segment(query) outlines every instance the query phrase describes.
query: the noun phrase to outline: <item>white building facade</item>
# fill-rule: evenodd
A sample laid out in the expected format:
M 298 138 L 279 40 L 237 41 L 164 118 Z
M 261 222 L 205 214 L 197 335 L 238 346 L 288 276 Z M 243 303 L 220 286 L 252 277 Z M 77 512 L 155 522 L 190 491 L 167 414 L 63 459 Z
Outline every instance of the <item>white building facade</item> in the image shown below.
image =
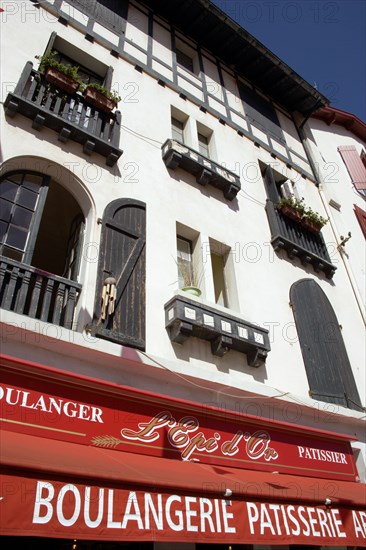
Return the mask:
M 210 2 L 44 0 L 2 3 L 1 278 L 2 424 L 5 511 L 0 531 L 4 541 L 27 540 L 27 547 L 82 548 L 195 548 L 214 543 L 223 548 L 272 545 L 363 546 L 366 540 L 365 322 L 365 124 L 348 115 L 327 107 L 328 100 Z M 53 52 L 58 65 L 78 67 L 79 88 L 76 92 L 53 80 L 36 57 Z M 120 99 L 111 111 L 87 99 L 86 88 L 115 90 Z M 326 221 L 321 230 L 304 225 L 310 210 Z M 280 207 L 295 206 L 287 215 Z

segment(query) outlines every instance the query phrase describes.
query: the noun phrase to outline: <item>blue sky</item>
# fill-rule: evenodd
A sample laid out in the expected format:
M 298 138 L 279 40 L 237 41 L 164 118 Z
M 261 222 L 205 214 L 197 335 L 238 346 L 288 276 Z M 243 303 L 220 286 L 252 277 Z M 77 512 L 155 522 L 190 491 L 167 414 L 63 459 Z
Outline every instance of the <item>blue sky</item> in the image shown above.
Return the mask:
M 353 113 L 366 123 L 366 0 L 213 0 L 214 3 L 285 62 L 296 72 L 331 100 L 331 106 Z

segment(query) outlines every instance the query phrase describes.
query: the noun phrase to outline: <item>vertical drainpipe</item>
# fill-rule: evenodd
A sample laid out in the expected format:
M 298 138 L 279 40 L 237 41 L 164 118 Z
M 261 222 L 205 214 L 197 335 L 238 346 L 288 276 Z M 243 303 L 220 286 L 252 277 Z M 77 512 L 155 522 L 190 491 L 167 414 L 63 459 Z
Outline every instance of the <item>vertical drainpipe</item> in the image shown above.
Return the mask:
M 332 230 L 337 247 L 338 247 L 341 240 L 332 218 L 332 213 L 322 189 L 323 185 L 321 171 L 317 169 L 317 161 L 312 150 L 312 147 L 304 130 L 304 126 L 308 120 L 320 105 L 316 104 L 313 109 L 297 127 L 300 137 L 302 143 L 310 165 L 315 178 L 315 182 L 324 208 L 329 219 L 330 226 Z M 366 325 L 366 318 L 362 299 L 360 295 L 349 263 L 345 255 L 337 249 L 345 268 L 351 287 L 353 293 L 363 321 Z

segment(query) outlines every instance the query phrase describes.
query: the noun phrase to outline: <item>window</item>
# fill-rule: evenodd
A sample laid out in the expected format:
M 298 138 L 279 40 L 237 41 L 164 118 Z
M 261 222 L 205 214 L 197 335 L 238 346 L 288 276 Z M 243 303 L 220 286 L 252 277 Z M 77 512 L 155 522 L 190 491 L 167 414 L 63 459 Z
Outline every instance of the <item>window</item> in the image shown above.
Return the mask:
M 192 58 L 181 50 L 177 48 L 176 49 L 176 57 L 177 63 L 189 71 L 193 73 L 194 69 L 193 58 Z
M 84 218 L 80 208 L 75 199 L 60 185 L 48 176 L 34 172 L 19 172 L 6 173 L 0 180 L 0 220 L 1 232 L 0 253 L 6 257 L 38 268 L 54 274 L 76 280 L 78 273 L 79 261 L 84 223 Z
M 200 154 L 206 157 L 209 157 L 209 142 L 208 138 L 200 133 L 198 133 L 198 137 L 199 149 Z
M 85 84 L 96 83 L 104 86 L 105 88 L 110 89 L 112 84 L 113 68 L 108 66 L 92 56 L 85 51 L 78 48 L 55 33 L 52 33 L 46 51 L 47 53 L 51 50 L 57 52 L 55 59 L 64 64 L 79 67 L 78 73 L 81 79 Z
M 57 53 L 54 59 L 59 62 L 67 66 L 72 66 L 77 64 L 78 68 L 78 74 L 83 83 L 86 84 L 96 83 L 102 85 L 104 80 L 104 78 L 86 67 L 82 66 L 80 63 L 64 54 L 54 49 Z
M 181 224 L 177 223 L 177 258 L 178 280 L 179 289 L 192 286 L 204 291 L 204 297 L 209 301 L 220 305 L 224 307 L 229 307 L 227 287 L 229 281 L 233 298 L 234 299 L 235 294 L 235 284 L 233 274 L 233 266 L 228 260 L 230 257 L 230 248 L 223 244 L 210 238 L 206 240 L 197 232 Z M 231 302 L 230 306 L 235 305 Z
M 194 276 L 192 258 L 192 243 L 187 239 L 177 236 L 177 256 L 178 276 L 178 280 L 179 288 L 182 288 L 190 286 L 196 286 L 193 281 L 195 281 Z M 198 281 L 195 282 L 198 284 Z
M 199 122 L 196 123 L 197 128 L 198 148 L 201 155 L 208 158 L 212 158 L 213 154 L 213 133 L 211 129 L 205 126 Z
M 172 138 L 177 141 L 184 143 L 184 123 L 177 119 L 173 117 L 171 119 L 172 134 Z

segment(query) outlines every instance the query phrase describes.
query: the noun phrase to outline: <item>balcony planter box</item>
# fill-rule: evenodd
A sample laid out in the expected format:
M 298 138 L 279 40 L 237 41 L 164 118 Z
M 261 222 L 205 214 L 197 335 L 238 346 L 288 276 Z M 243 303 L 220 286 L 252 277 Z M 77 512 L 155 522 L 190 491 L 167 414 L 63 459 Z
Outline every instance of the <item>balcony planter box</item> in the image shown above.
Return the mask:
M 101 111 L 106 112 L 110 112 L 117 106 L 117 102 L 114 101 L 98 91 L 96 89 L 87 87 L 84 92 L 85 101 L 94 107 Z
M 320 224 L 318 224 L 314 221 L 308 218 L 304 217 L 301 221 L 301 225 L 306 229 L 314 234 L 318 235 L 319 234 L 322 227 L 322 225 Z
M 53 67 L 48 67 L 45 76 L 46 80 L 56 87 L 70 94 L 74 93 L 78 90 L 79 86 L 79 82 L 55 68 Z
M 296 222 L 300 223 L 302 220 L 302 215 L 300 211 L 294 208 L 289 205 L 282 205 L 280 208 L 282 214 Z

